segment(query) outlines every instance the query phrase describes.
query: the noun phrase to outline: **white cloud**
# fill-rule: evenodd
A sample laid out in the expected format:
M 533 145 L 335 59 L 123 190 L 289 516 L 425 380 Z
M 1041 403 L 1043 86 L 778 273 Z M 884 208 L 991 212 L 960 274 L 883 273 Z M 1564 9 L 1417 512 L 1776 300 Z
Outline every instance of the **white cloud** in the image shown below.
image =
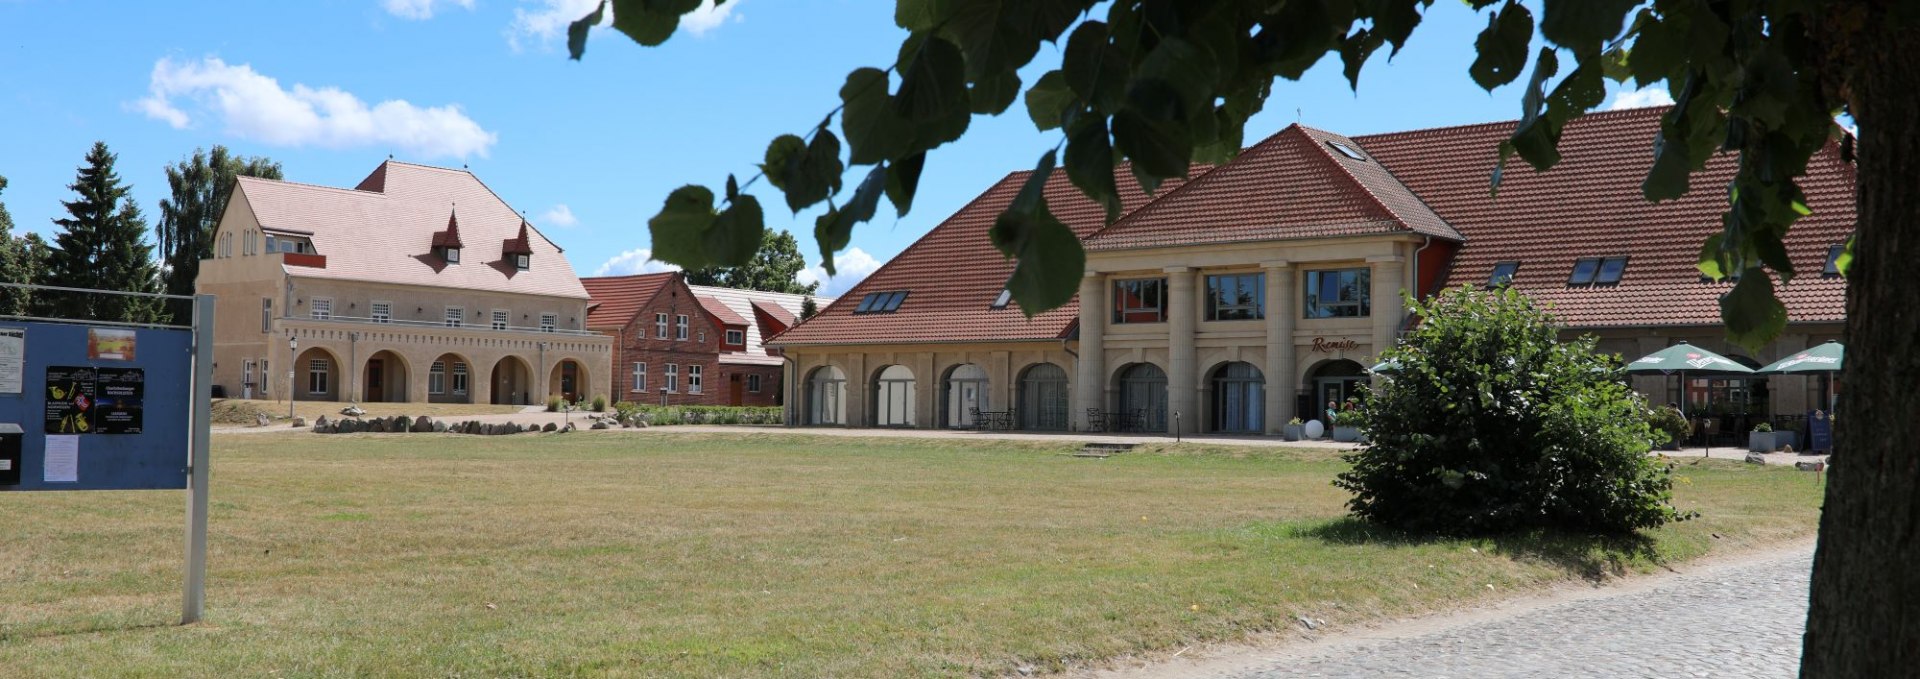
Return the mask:
M 1667 89 L 1663 87 L 1654 87 L 1635 91 L 1622 90 L 1617 93 L 1612 103 L 1607 106 L 1607 110 L 1619 110 L 1624 109 L 1671 105 L 1675 103 Z
M 836 275 L 829 276 L 823 266 L 814 266 L 803 270 L 795 276 L 800 284 L 822 283 L 819 294 L 826 297 L 838 297 L 878 269 L 883 263 L 858 247 L 853 247 L 835 255 Z
M 557 204 L 544 212 L 539 217 L 541 224 L 564 228 L 571 227 L 578 224 L 578 220 L 567 204 Z
M 192 126 L 195 115 L 217 117 L 231 135 L 275 145 L 291 147 L 312 146 L 340 148 L 371 146 L 392 148 L 425 157 L 452 157 L 485 156 L 498 137 L 464 114 L 458 105 L 420 107 L 403 100 L 385 100 L 371 106 L 353 94 L 334 87 L 315 88 L 295 83 L 291 90 L 282 87 L 277 80 L 254 71 L 249 64 L 231 65 L 211 56 L 197 62 L 180 63 L 166 57 L 156 62 L 151 75 L 149 96 L 134 103 L 134 108 L 179 130 Z
M 525 7 L 515 8 L 514 18 L 507 32 L 509 44 L 516 51 L 525 49 L 528 41 L 542 47 L 552 45 L 564 39 L 568 26 L 592 12 L 600 4 L 600 0 L 533 0 L 531 9 Z M 696 37 L 702 36 L 730 20 L 737 23 L 745 16 L 733 13 L 743 0 L 730 0 L 724 4 L 716 5 L 714 0 L 704 0 L 700 7 L 681 17 L 680 28 Z M 614 9 L 609 5 L 602 26 L 610 25 Z
M 447 4 L 456 5 L 471 11 L 474 7 L 474 0 L 382 0 L 382 7 L 389 13 L 400 18 L 414 20 L 423 20 L 431 18 L 436 10 L 436 5 Z
M 594 276 L 626 275 L 678 271 L 681 267 L 652 259 L 650 248 L 639 248 L 623 252 L 611 258 L 596 269 Z

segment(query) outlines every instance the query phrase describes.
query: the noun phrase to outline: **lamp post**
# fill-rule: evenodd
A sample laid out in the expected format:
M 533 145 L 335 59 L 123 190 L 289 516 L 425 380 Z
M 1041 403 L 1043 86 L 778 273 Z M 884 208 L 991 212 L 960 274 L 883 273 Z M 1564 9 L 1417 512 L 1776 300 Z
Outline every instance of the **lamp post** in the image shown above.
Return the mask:
M 294 410 L 297 397 L 297 387 L 295 383 L 295 378 L 297 358 L 297 338 L 290 333 L 288 337 L 289 355 L 289 383 L 288 388 L 289 410 L 289 421 L 295 417 Z

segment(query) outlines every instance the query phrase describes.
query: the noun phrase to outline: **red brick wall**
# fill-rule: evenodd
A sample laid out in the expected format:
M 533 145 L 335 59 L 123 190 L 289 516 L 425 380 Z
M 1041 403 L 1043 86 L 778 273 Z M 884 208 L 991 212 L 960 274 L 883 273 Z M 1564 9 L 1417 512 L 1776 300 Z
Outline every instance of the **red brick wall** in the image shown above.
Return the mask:
M 731 405 L 731 377 L 740 374 L 742 405 L 775 405 L 780 391 L 781 366 L 757 366 L 723 365 L 718 361 L 725 332 L 704 310 L 683 283 L 677 280 L 664 287 L 618 334 L 610 390 L 613 401 L 628 401 L 658 405 L 662 403 L 661 389 L 665 384 L 667 364 L 678 365 L 678 390 L 665 396 L 668 405 Z M 633 365 L 636 361 L 647 363 L 645 394 L 632 391 Z M 689 393 L 690 367 L 696 365 L 702 369 L 702 392 Z M 689 316 L 687 340 L 676 340 L 675 316 L 683 314 Z M 659 338 L 656 333 L 655 316 L 658 312 L 668 314 L 667 338 Z M 756 394 L 746 390 L 746 374 L 761 374 L 761 391 Z

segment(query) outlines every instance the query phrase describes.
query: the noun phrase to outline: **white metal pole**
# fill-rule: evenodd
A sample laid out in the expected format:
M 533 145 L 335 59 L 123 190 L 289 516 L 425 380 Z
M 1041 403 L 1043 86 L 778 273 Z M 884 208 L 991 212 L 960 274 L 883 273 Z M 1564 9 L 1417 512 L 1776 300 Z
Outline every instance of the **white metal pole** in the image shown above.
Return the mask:
M 195 295 L 193 316 L 194 350 L 190 421 L 190 442 L 191 448 L 186 536 L 186 573 L 183 602 L 182 625 L 200 622 L 203 613 L 206 572 L 208 511 L 209 505 L 210 392 L 213 362 L 214 296 Z

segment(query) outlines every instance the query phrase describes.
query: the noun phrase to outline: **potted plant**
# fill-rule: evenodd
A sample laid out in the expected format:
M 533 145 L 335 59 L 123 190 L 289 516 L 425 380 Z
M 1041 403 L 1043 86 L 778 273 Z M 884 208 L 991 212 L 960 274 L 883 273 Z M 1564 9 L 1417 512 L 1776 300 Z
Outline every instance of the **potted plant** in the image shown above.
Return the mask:
M 1762 421 L 1754 426 L 1749 438 L 1749 452 L 1771 452 L 1781 449 L 1788 440 L 1788 435 L 1792 432 L 1774 432 L 1769 422 Z
M 1678 450 L 1683 441 L 1691 435 L 1692 429 L 1691 423 L 1674 407 L 1659 407 L 1651 409 L 1648 417 L 1650 425 L 1656 434 L 1655 446 L 1665 450 Z
M 1304 423 L 1300 418 L 1296 417 L 1289 420 L 1283 429 L 1283 438 L 1288 441 L 1298 441 L 1305 438 L 1304 427 Z
M 1361 412 L 1350 405 L 1346 408 L 1339 411 L 1333 417 L 1333 439 L 1338 442 L 1361 442 L 1363 438 L 1360 428 L 1362 421 Z

